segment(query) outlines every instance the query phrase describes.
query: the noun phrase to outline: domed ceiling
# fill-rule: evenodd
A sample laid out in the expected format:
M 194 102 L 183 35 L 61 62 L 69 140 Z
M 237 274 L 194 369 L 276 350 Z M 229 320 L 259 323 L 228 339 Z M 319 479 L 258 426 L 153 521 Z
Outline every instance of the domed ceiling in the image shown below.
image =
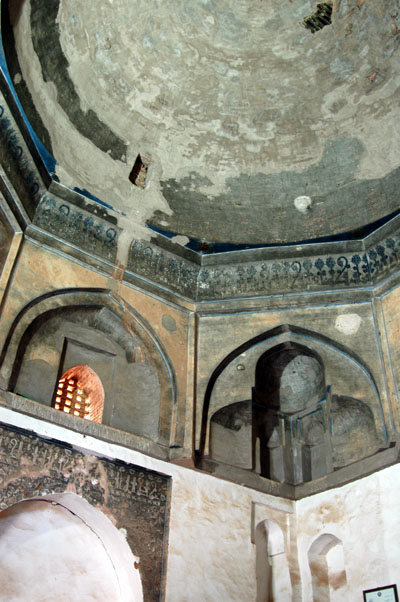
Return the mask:
M 8 63 L 17 92 L 33 125 L 57 163 L 55 173 L 63 185 L 83 189 L 127 215 L 131 222 L 201 241 L 244 245 L 284 243 L 331 236 L 356 230 L 397 210 L 400 204 L 400 147 L 399 74 L 400 8 L 398 0 L 340 0 L 317 4 L 308 0 L 183 0 L 175 3 L 158 0 L 99 0 L 90 3 L 79 0 L 21 0 L 9 3 L 13 35 L 6 45 Z M 138 154 L 148 168 L 145 188 L 138 187 L 128 179 Z M 332 7 L 331 22 L 313 33 L 304 20 Z

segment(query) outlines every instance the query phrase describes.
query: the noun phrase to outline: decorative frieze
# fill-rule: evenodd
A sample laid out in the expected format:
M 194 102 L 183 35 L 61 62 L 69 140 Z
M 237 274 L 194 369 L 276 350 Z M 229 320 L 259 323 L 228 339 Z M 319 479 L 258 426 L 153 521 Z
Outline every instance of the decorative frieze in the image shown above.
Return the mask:
M 396 232 L 364 250 L 360 241 L 360 251 L 315 255 L 310 252 L 310 256 L 303 256 L 280 259 L 278 251 L 274 258 L 255 261 L 248 261 L 244 252 L 241 261 L 231 264 L 198 265 L 164 250 L 149 242 L 133 241 L 131 248 L 128 269 L 132 272 L 163 285 L 181 294 L 199 301 L 250 296 L 256 296 L 286 292 L 314 291 L 338 289 L 347 289 L 373 285 L 381 279 L 398 269 L 400 254 L 400 233 Z M 312 248 L 315 254 L 316 244 Z
M 0 430 L 0 510 L 5 509 L 20 501 L 56 493 L 73 492 L 80 496 L 114 520 L 117 527 L 126 529 L 128 542 L 134 554 L 140 557 L 140 571 L 144 592 L 144 599 L 155 602 L 161 600 L 162 578 L 162 568 L 166 558 L 169 499 L 169 478 L 154 472 L 145 470 L 133 465 L 86 455 L 55 441 L 44 440 L 33 434 L 1 425 Z

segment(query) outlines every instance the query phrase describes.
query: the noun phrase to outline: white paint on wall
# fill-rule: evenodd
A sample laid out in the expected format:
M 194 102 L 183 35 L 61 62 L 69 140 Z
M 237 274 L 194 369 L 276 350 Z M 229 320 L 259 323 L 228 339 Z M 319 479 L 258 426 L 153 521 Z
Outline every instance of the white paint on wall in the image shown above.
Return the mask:
M 253 520 L 272 520 L 282 527 L 287 544 L 286 549 L 293 590 L 291 602 L 311 602 L 313 598 L 308 553 L 312 545 L 321 535 L 330 534 L 342 542 L 343 562 L 346 573 L 346 583 L 341 593 L 348 595 L 342 599 L 348 602 L 362 599 L 362 590 L 398 582 L 400 571 L 400 558 L 397 552 L 400 539 L 400 523 L 398 508 L 398 493 L 400 489 L 400 466 L 396 465 L 354 482 L 295 502 L 288 502 L 203 473 L 149 457 L 135 451 L 89 437 L 0 407 L 0 421 L 33 431 L 42 436 L 64 441 L 83 451 L 120 460 L 171 475 L 172 481 L 165 602 L 254 602 L 257 598 L 256 569 L 256 547 L 251 540 Z M 254 507 L 262 509 L 260 516 L 254 516 Z
M 115 569 L 101 541 L 85 523 L 60 505 L 41 501 L 31 501 L 18 504 L 0 513 L 0 581 L 1 601 L 6 602 L 44 602 L 82 600 L 86 602 L 122 601 L 121 593 Z
M 172 236 L 171 242 L 184 246 L 190 242 L 190 240 L 187 236 L 183 235 L 177 235 L 173 237 Z
M 335 323 L 335 328 L 343 334 L 348 335 L 352 335 L 358 332 L 362 321 L 362 319 L 358 314 L 354 313 L 348 313 L 346 314 L 342 314 L 337 317 Z
M 298 196 L 294 201 L 295 208 L 300 212 L 304 214 L 305 214 L 311 209 L 312 203 L 312 199 L 308 196 Z

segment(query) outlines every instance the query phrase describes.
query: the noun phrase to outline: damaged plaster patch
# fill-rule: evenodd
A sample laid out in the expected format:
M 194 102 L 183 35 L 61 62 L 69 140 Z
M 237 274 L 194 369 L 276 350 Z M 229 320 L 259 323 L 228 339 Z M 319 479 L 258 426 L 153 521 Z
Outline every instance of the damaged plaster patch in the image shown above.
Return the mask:
M 348 335 L 352 335 L 358 332 L 362 321 L 362 318 L 358 314 L 353 313 L 349 314 L 342 314 L 337 317 L 335 323 L 335 328 L 343 334 Z
M 184 246 L 190 242 L 190 240 L 187 236 L 181 235 L 177 235 L 171 238 L 171 242 Z
M 177 327 L 176 321 L 173 317 L 166 314 L 165 313 L 162 317 L 162 324 L 165 329 L 171 333 L 176 331 Z
M 126 155 L 126 143 L 114 133 L 107 125 L 99 119 L 92 107 L 82 111 L 82 101 L 75 89 L 74 84 L 69 75 L 69 63 L 62 50 L 60 39 L 60 31 L 57 19 L 59 8 L 59 0 L 50 0 L 45 4 L 41 3 L 36 0 L 31 0 L 31 33 L 34 50 L 40 62 L 44 82 L 53 82 L 57 90 L 57 101 L 80 133 L 91 141 L 104 152 L 111 148 L 111 156 L 123 162 Z M 53 68 L 56 63 L 57 68 Z
M 398 183 L 400 176 L 400 169 L 395 169 L 384 178 L 377 179 L 359 180 L 355 177 L 365 148 L 358 138 L 339 137 L 326 144 L 322 158 L 307 169 L 284 171 L 278 174 L 240 173 L 234 177 L 226 179 L 224 192 L 216 195 L 205 193 L 214 189 L 212 179 L 193 170 L 179 179 L 161 177 L 160 184 L 163 196 L 170 209 L 170 217 L 160 211 L 156 211 L 148 223 L 152 226 L 159 227 L 194 238 L 217 242 L 233 242 L 237 244 L 296 241 L 300 241 L 357 228 L 383 217 L 382 209 L 386 213 L 396 210 L 399 202 Z M 312 191 L 314 202 L 312 206 L 313 219 L 294 221 L 293 201 L 299 191 Z M 374 202 L 378 192 L 384 203 Z M 271 221 L 271 210 L 279 217 Z
M 312 199 L 308 196 L 299 196 L 294 200 L 294 204 L 297 210 L 302 213 L 305 214 L 311 209 L 312 203 Z

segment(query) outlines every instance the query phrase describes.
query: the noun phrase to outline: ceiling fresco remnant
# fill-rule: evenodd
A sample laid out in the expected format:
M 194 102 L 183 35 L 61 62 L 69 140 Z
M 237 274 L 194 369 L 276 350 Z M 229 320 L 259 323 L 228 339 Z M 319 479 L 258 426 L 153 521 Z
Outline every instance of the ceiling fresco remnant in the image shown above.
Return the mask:
M 30 118 L 40 116 L 57 163 L 56 174 L 64 184 L 86 190 L 127 215 L 130 221 L 208 243 L 267 244 L 307 240 L 347 232 L 384 217 L 399 208 L 399 105 L 397 101 L 400 64 L 396 58 L 399 40 L 400 17 L 396 0 L 365 4 L 355 0 L 317 3 L 307 0 L 294 2 L 244 0 L 217 2 L 188 0 L 166 8 L 158 0 L 103 2 L 95 16 L 91 3 L 27 0 L 13 18 L 16 61 L 9 61 L 17 90 L 27 87 L 35 108 L 25 106 Z M 139 154 L 153 157 L 152 179 L 145 189 L 129 184 L 129 172 Z M 313 200 L 310 210 L 303 214 L 293 207 L 293 199 L 307 195 Z M 316 23 L 328 25 L 316 30 Z

